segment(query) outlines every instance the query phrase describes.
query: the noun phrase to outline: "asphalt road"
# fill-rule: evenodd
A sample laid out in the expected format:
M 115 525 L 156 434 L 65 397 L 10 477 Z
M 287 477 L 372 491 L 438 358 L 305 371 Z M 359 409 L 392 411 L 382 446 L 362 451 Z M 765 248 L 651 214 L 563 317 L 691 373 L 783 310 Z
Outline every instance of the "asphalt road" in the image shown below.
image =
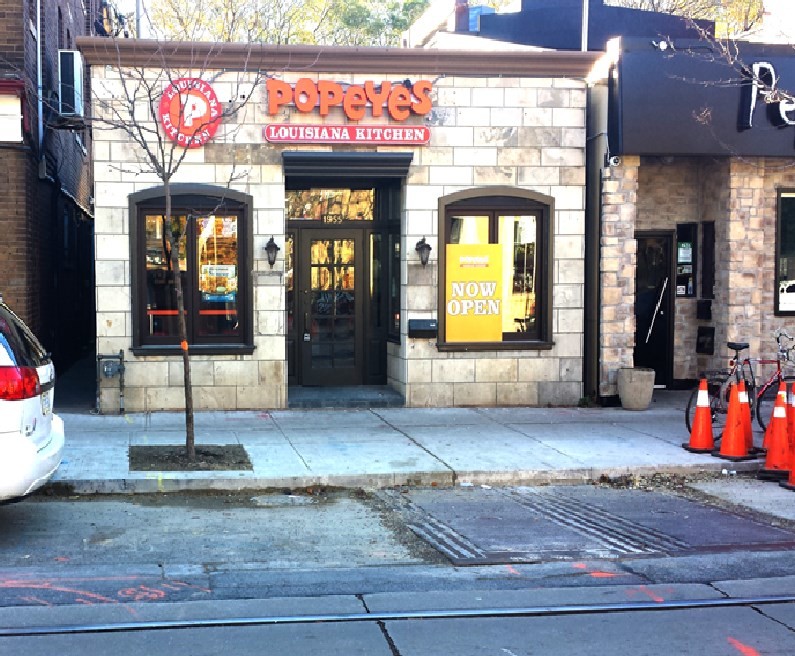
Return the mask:
M 711 608 L 664 608 L 675 601 L 778 597 L 795 594 L 795 532 L 792 522 L 742 510 L 683 490 L 625 490 L 594 486 L 526 488 L 395 489 L 373 493 L 315 490 L 310 494 L 228 494 L 58 498 L 40 497 L 0 508 L 0 653 L 153 653 L 218 654 L 233 647 L 238 654 L 516 654 L 740 654 L 746 656 L 795 653 L 795 609 L 792 603 L 752 604 Z M 487 616 L 495 609 L 583 605 L 600 605 L 589 613 L 507 617 Z M 398 619 L 388 613 L 461 610 L 486 611 L 486 617 Z M 72 627 L 69 632 L 50 635 L 8 635 L 25 627 Z M 85 629 L 145 622 L 155 622 L 150 628 L 96 633 Z M 246 618 L 247 627 L 222 624 L 228 618 Z M 197 619 L 222 623 L 216 626 L 191 627 Z M 605 612 L 603 605 L 622 604 L 622 612 Z M 161 624 L 170 620 L 188 623 L 177 629 Z M 366 615 L 387 613 L 374 621 Z

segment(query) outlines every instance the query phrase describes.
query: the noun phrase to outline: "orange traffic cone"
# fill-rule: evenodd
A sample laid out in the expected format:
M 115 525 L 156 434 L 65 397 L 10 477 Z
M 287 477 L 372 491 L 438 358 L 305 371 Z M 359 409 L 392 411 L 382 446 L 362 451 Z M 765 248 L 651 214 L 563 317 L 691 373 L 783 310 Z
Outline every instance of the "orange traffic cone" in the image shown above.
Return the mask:
M 736 383 L 731 383 L 729 404 L 726 423 L 721 440 L 720 450 L 713 450 L 712 454 L 723 459 L 734 461 L 739 461 L 755 459 L 757 455 L 749 455 L 747 447 L 742 422 L 738 391 Z
M 715 447 L 712 426 L 712 419 L 706 379 L 702 378 L 700 382 L 697 396 L 696 409 L 689 443 L 683 443 L 682 447 L 687 450 L 694 453 L 711 453 Z
M 773 416 L 775 413 L 775 403 L 774 407 L 764 435 L 762 448 L 765 450 L 769 448 L 770 436 L 771 427 L 773 423 Z M 783 380 L 780 381 L 776 399 L 781 398 L 787 403 L 787 397 L 786 384 Z
M 753 436 L 749 398 L 746 388 L 744 379 L 740 379 L 738 387 L 738 395 L 740 404 L 743 433 L 746 441 L 746 448 L 749 453 L 755 452 L 755 448 L 753 442 Z
M 764 467 L 758 472 L 757 477 L 763 480 L 781 480 L 788 477 L 791 464 L 791 453 L 788 426 L 787 405 L 780 394 L 777 394 L 773 413 L 769 427 L 769 443 Z
M 793 383 L 791 389 L 788 399 L 787 410 L 789 447 L 792 457 L 795 458 L 795 383 Z
M 795 443 L 791 444 L 789 466 L 789 473 L 787 481 L 780 481 L 778 485 L 795 492 Z M 795 394 L 795 384 L 794 382 L 792 388 L 794 396 Z M 794 411 L 795 409 L 795 399 L 792 404 Z M 795 433 L 790 436 L 795 438 Z

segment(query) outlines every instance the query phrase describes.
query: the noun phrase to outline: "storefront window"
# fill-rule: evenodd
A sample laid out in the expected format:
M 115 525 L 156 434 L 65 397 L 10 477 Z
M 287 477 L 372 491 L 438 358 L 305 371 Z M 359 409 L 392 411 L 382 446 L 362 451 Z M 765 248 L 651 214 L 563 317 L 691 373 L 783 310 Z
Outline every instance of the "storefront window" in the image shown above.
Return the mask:
M 795 315 L 795 192 L 782 192 L 779 196 L 778 210 L 777 243 L 776 292 L 776 314 Z
M 202 213 L 193 204 L 192 211 L 176 210 L 172 215 L 172 230 L 179 239 L 178 268 L 183 290 L 188 342 L 192 349 L 207 350 L 210 346 L 214 351 L 237 350 L 244 344 L 251 344 L 248 298 L 249 277 L 246 272 L 250 269 L 242 228 L 245 214 L 239 210 L 217 207 Z M 162 207 L 141 210 L 133 241 L 135 263 L 133 287 L 135 304 L 134 348 L 163 347 L 166 351 L 179 346 L 179 322 L 171 248 L 171 241 Z
M 443 229 L 445 237 L 443 274 L 445 283 L 440 286 L 440 348 L 451 350 L 458 348 L 513 348 L 538 347 L 548 336 L 548 328 L 545 322 L 545 306 L 549 299 L 544 287 L 549 278 L 544 266 L 548 266 L 547 250 L 550 207 L 529 198 L 504 196 L 481 196 L 447 204 Z

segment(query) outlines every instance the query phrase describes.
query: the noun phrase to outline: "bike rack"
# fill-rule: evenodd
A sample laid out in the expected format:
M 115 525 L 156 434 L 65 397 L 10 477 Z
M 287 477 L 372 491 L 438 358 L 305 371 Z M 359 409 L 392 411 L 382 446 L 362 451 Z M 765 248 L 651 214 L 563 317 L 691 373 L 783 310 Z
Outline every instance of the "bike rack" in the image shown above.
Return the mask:
M 100 401 L 101 391 L 101 382 L 103 377 L 109 379 L 119 375 L 119 414 L 123 414 L 125 410 L 124 403 L 124 374 L 125 370 L 124 359 L 124 353 L 121 349 L 117 354 L 97 354 L 96 359 L 96 414 L 102 414 Z

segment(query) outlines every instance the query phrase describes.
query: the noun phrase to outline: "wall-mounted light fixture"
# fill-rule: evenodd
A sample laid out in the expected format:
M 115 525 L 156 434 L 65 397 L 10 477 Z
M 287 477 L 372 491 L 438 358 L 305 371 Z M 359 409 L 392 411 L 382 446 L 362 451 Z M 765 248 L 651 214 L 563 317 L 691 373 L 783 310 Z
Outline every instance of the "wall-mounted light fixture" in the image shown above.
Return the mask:
M 419 255 L 420 261 L 423 267 L 424 267 L 428 264 L 430 252 L 432 249 L 431 245 L 426 242 L 426 238 L 424 236 L 421 240 L 416 243 L 415 249 Z
M 271 237 L 264 248 L 266 252 L 268 263 L 272 269 L 276 261 L 277 255 L 281 248 L 275 243 L 273 235 Z

